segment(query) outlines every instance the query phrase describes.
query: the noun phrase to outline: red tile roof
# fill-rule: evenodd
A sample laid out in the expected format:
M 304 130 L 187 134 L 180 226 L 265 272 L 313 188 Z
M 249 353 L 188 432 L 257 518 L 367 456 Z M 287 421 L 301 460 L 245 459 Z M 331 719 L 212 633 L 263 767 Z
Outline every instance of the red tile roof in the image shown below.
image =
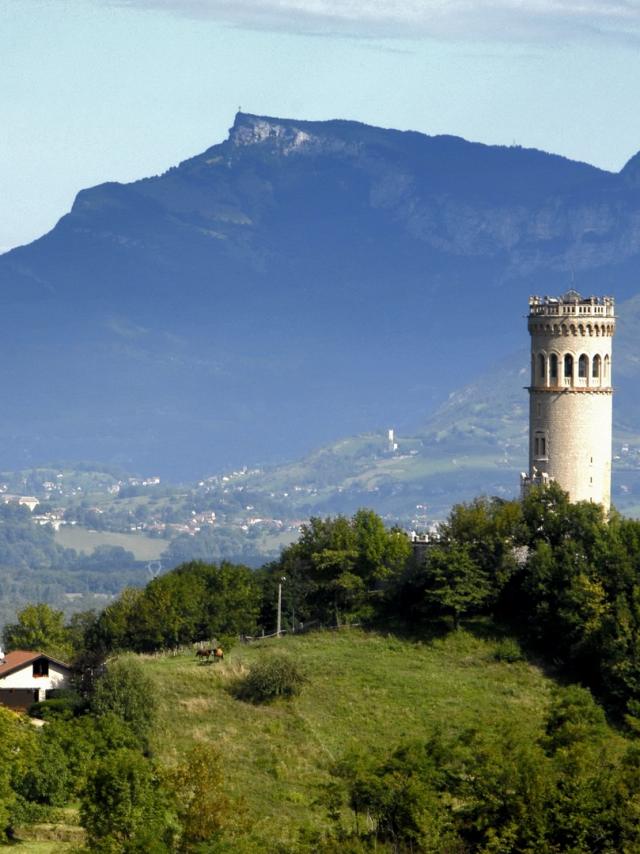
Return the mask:
M 4 669 L 12 669 L 17 666 L 25 664 L 40 657 L 42 653 L 32 651 L 16 650 L 6 654 L 4 660 L 5 661 L 0 660 L 0 672 Z
M 15 650 L 5 654 L 4 660 L 0 660 L 0 679 L 9 674 L 41 658 L 45 658 L 65 668 L 70 669 L 69 665 L 43 653 L 36 651 Z

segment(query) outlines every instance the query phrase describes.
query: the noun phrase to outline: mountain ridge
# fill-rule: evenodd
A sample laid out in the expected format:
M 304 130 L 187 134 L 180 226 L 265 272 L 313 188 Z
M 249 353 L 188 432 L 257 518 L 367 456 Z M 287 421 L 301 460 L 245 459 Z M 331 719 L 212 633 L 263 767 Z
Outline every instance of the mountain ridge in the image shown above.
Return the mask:
M 635 272 L 640 255 L 640 192 L 635 184 L 635 157 L 617 174 L 535 150 L 470 143 L 460 138 L 382 129 L 348 121 L 304 122 L 238 113 L 227 139 L 159 175 L 127 184 L 107 183 L 79 192 L 70 211 L 41 239 L 0 256 L 0 300 L 8 327 L 0 346 L 0 380 L 9 406 L 0 417 L 0 466 L 15 468 L 49 458 L 92 458 L 179 478 L 249 462 L 289 459 L 342 436 L 393 425 L 414 430 L 452 391 L 524 344 L 526 331 L 520 322 L 529 292 L 564 292 L 574 274 L 578 289 L 628 299 L 638 292 Z

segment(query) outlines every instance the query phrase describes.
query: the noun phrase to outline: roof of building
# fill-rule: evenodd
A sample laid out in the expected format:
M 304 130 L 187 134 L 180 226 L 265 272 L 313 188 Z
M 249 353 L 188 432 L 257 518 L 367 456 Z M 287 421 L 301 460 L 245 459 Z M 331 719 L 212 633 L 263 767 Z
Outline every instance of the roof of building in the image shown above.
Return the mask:
M 67 669 L 71 669 L 69 665 L 44 653 L 37 651 L 15 650 L 6 654 L 4 659 L 0 659 L 0 679 L 11 673 L 24 667 L 41 658 L 45 658 L 49 661 Z

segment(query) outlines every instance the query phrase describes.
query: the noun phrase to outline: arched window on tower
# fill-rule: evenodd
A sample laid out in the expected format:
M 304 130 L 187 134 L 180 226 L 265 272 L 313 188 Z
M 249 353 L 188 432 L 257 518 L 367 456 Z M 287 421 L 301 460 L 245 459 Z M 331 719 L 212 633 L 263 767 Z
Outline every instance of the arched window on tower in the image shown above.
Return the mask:
M 546 376 L 546 362 L 544 354 L 540 353 L 537 358 L 538 366 L 538 378 L 540 381 L 544 381 Z
M 610 359 L 608 353 L 604 358 L 604 378 L 607 379 L 609 378 L 610 366 Z
M 570 354 L 566 354 L 564 358 L 564 372 L 565 384 L 571 384 L 566 381 L 571 380 L 573 376 L 573 356 Z
M 553 352 L 550 357 L 549 363 L 549 367 L 550 379 L 553 383 L 553 384 L 557 384 L 558 378 L 558 356 Z
M 599 378 L 601 371 L 601 359 L 600 355 L 596 354 L 593 358 L 592 365 L 592 378 Z
M 578 365 L 578 377 L 585 380 L 588 376 L 588 358 L 585 353 L 579 356 Z
M 543 458 L 547 458 L 547 445 L 546 436 L 542 433 L 536 432 L 534 439 L 534 456 L 536 459 Z

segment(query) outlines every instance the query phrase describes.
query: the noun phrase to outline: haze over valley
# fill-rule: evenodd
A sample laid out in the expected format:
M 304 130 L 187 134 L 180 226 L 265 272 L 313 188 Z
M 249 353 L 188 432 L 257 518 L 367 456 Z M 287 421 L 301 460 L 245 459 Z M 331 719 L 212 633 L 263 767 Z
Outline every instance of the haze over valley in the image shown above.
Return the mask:
M 106 184 L 79 193 L 71 211 L 44 238 L 0 256 L 0 283 L 6 327 L 0 371 L 7 404 L 0 415 L 0 467 L 15 470 L 60 460 L 96 460 L 141 475 L 186 482 L 232 469 L 292 461 L 344 437 L 394 428 L 403 435 L 421 435 L 434 417 L 445 434 L 462 415 L 446 401 L 487 376 L 505 418 L 512 417 L 517 389 L 527 383 L 505 376 L 526 344 L 523 318 L 529 293 L 561 293 L 572 284 L 584 293 L 609 292 L 621 303 L 621 327 L 636 317 L 640 162 L 634 157 L 618 175 L 535 150 L 479 145 L 458 138 L 379 129 L 352 122 L 303 122 L 238 114 L 228 139 L 163 174 L 126 185 Z M 630 393 L 638 366 L 633 334 L 616 339 L 616 418 L 624 442 L 638 412 Z M 436 448 L 431 456 L 454 456 Z

